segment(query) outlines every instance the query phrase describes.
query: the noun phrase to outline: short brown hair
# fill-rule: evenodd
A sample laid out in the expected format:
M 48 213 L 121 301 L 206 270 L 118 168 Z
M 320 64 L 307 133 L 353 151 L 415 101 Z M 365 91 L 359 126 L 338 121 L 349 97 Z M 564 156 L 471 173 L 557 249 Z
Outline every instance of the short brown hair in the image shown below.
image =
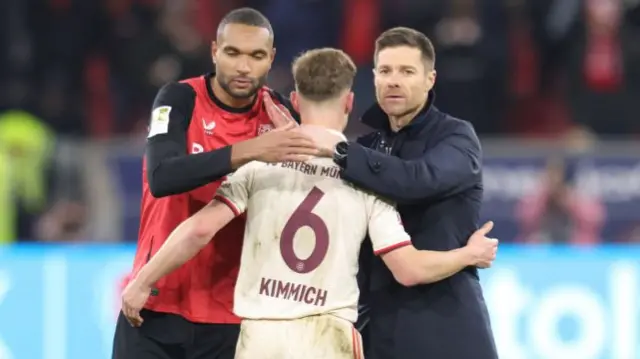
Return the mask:
M 333 48 L 323 48 L 306 51 L 293 61 L 292 70 L 296 88 L 302 97 L 315 102 L 320 102 L 332 99 L 336 97 L 344 91 L 352 87 L 357 68 L 352 59 L 345 53 L 341 50 Z
M 375 46 L 375 60 L 381 50 L 388 48 L 403 46 L 407 46 L 412 48 L 416 48 L 420 51 L 425 62 L 435 63 L 435 50 L 433 45 L 429 38 L 421 32 L 407 27 L 395 27 L 384 32 L 376 39 Z

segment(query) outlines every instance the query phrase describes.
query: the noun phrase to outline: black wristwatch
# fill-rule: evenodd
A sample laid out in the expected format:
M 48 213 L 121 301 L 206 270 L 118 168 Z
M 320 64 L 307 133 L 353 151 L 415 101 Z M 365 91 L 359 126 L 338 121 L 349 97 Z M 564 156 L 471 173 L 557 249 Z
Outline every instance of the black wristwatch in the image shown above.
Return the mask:
M 347 156 L 349 147 L 349 143 L 347 141 L 343 141 L 338 143 L 337 142 L 334 152 L 333 156 L 333 160 L 336 164 L 342 168 L 346 168 L 347 162 Z

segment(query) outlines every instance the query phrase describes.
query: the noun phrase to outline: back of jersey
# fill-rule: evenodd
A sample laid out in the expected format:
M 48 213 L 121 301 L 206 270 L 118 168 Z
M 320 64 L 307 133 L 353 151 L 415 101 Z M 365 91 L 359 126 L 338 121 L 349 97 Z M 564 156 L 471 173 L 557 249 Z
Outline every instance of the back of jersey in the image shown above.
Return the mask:
M 240 317 L 252 319 L 293 319 L 311 315 L 330 313 L 351 321 L 357 320 L 357 303 L 359 294 L 356 278 L 359 250 L 368 228 L 367 195 L 341 180 L 339 176 L 339 169 L 330 159 L 316 158 L 303 163 L 290 162 L 275 164 L 253 163 L 246 209 L 247 221 L 240 273 L 236 286 L 234 312 Z

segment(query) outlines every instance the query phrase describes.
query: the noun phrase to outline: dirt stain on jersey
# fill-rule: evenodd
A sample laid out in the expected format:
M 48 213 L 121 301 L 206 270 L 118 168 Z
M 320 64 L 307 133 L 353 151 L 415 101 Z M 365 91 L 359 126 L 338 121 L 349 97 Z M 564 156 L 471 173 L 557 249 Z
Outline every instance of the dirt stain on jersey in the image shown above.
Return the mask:
M 237 348 L 238 351 L 244 351 L 245 348 L 250 339 L 250 337 L 243 325 L 241 325 L 238 343 Z
M 260 256 L 260 252 L 262 245 L 261 241 L 259 240 L 257 240 L 252 243 L 252 252 L 254 259 L 256 259 L 257 260 Z
M 351 333 L 351 329 L 348 323 L 342 323 L 340 319 L 334 318 L 327 316 L 310 317 L 311 323 L 314 327 L 313 332 L 317 333 L 314 345 L 323 346 L 327 348 L 335 347 L 334 358 L 337 359 L 353 359 L 353 351 Z

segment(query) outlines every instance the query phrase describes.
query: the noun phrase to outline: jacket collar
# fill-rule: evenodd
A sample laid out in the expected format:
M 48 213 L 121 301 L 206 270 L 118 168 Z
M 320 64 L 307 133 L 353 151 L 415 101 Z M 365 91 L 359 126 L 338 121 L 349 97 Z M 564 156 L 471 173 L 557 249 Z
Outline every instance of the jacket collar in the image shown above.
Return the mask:
M 401 129 L 401 131 L 412 131 L 421 129 L 435 116 L 437 109 L 434 105 L 436 96 L 434 90 L 430 90 L 428 94 L 427 103 L 424 107 L 412 120 L 405 128 Z M 384 112 L 378 103 L 376 102 L 362 115 L 361 122 L 379 131 L 391 132 L 388 115 Z

